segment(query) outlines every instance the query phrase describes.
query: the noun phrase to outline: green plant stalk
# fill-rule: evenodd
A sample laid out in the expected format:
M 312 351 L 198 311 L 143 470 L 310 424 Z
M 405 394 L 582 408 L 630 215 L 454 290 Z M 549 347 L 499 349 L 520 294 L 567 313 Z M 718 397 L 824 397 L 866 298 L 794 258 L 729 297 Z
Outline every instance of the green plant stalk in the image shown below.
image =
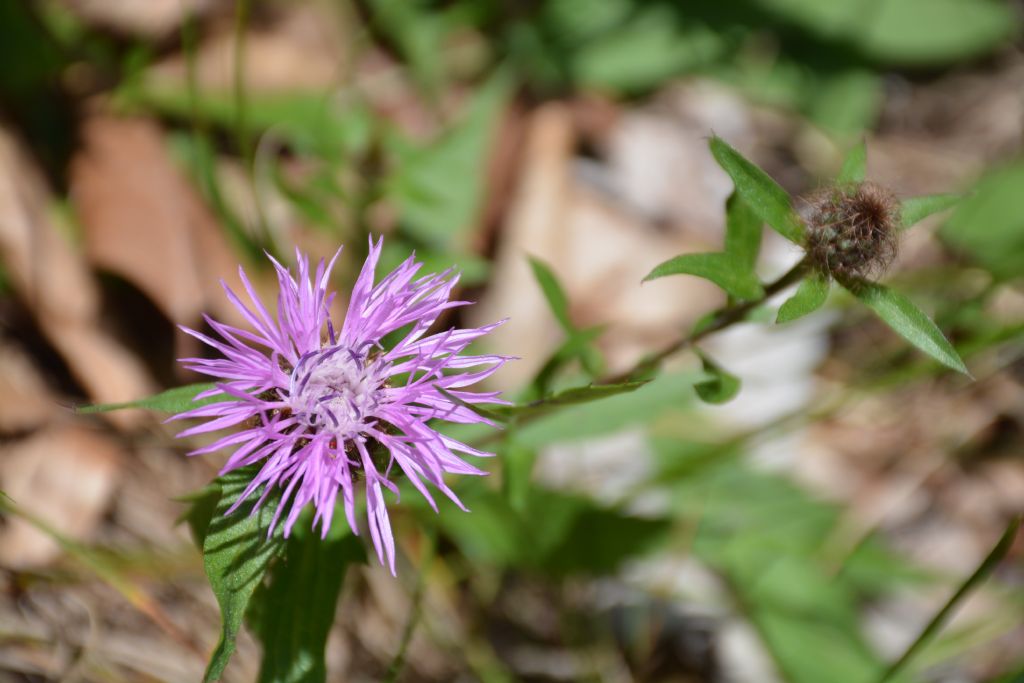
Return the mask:
M 666 359 L 712 334 L 743 320 L 747 313 L 766 302 L 771 297 L 798 281 L 806 274 L 808 267 L 806 259 L 799 262 L 777 279 L 765 286 L 763 296 L 753 300 L 728 305 L 716 312 L 710 322 L 696 331 L 684 336 L 642 360 L 628 370 L 603 380 L 601 384 L 611 384 L 623 382 L 645 374 L 655 369 Z
M 1011 520 L 995 546 L 971 575 L 965 580 L 954 594 L 932 619 L 899 659 L 894 662 L 878 679 L 878 683 L 885 683 L 904 670 L 918 653 L 935 637 L 957 607 L 969 593 L 982 584 L 1006 556 L 1011 548 L 1021 524 L 1021 517 L 1019 516 Z

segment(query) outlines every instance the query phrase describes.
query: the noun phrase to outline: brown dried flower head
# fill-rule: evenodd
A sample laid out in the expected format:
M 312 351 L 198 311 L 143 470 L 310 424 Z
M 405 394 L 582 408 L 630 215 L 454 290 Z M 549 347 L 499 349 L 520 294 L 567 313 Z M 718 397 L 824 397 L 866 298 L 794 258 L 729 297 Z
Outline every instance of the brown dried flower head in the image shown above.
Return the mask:
M 807 254 L 814 267 L 826 276 L 842 281 L 850 281 L 877 276 L 884 272 L 896 257 L 898 246 L 899 204 L 894 195 L 883 186 L 870 182 L 828 187 L 811 198 L 807 234 Z

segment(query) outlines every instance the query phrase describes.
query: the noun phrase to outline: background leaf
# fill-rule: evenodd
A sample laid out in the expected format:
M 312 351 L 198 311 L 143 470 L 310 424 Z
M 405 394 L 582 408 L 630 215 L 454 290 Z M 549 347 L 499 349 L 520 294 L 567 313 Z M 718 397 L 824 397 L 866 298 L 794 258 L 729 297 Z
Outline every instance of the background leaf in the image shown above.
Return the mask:
M 788 240 L 798 244 L 803 242 L 804 229 L 801 221 L 792 207 L 789 194 L 762 170 L 746 159 L 719 137 L 715 136 L 710 140 L 710 148 L 715 159 L 734 181 L 736 191 L 762 220 Z
M 723 253 L 682 254 L 658 265 L 644 278 L 645 282 L 667 276 L 681 274 L 692 275 L 706 279 L 716 284 L 733 297 L 743 300 L 754 300 L 764 296 L 764 291 L 751 266 L 747 265 L 731 254 Z
M 230 472 L 219 479 L 222 494 L 216 505 L 203 545 L 203 561 L 206 574 L 221 611 L 222 626 L 221 637 L 209 661 L 204 681 L 214 681 L 219 679 L 235 649 L 235 640 L 253 592 L 262 581 L 271 562 L 279 553 L 284 543 L 280 527 L 269 539 L 267 533 L 277 502 L 273 496 L 268 497 L 256 514 L 249 514 L 247 503 L 230 515 L 225 514 L 257 472 L 258 465 Z M 259 494 L 258 490 L 253 495 L 254 502 Z
M 467 251 L 469 235 L 482 200 L 485 174 L 480 172 L 508 92 L 507 79 L 499 73 L 477 92 L 460 121 L 427 146 L 416 146 L 394 135 L 388 139 L 389 147 L 395 159 L 395 172 L 388 178 L 386 195 L 397 205 L 403 230 L 409 235 L 424 244 L 461 251 Z
M 934 214 L 956 206 L 962 199 L 962 195 L 952 194 L 936 194 L 904 199 L 901 203 L 901 229 L 905 230 L 928 217 Z
M 906 297 L 894 290 L 875 283 L 862 282 L 851 288 L 852 293 L 863 303 L 870 308 L 895 331 L 916 347 L 949 368 L 968 375 L 969 373 L 956 351 L 935 324 Z
M 957 209 L 942 228 L 940 234 L 945 241 L 968 256 L 999 279 L 1020 278 L 1024 261 L 1024 198 L 1020 189 L 1024 186 L 1024 161 L 1018 161 L 988 173 L 977 185 L 973 193 L 961 202 Z
M 796 291 L 790 298 L 786 300 L 780 308 L 775 322 L 780 324 L 792 321 L 808 314 L 820 308 L 827 299 L 830 288 L 830 283 L 824 276 L 818 273 L 811 273 L 801 281 Z
M 741 386 L 740 379 L 724 370 L 703 353 L 698 351 L 705 372 L 711 375 L 709 379 L 697 383 L 693 386 L 697 394 L 703 401 L 713 404 L 723 404 L 734 398 L 739 391 Z
M 572 334 L 575 330 L 569 315 L 569 304 L 567 296 L 550 267 L 542 261 L 534 257 L 530 257 L 529 262 L 535 278 L 543 293 L 553 314 L 566 332 Z

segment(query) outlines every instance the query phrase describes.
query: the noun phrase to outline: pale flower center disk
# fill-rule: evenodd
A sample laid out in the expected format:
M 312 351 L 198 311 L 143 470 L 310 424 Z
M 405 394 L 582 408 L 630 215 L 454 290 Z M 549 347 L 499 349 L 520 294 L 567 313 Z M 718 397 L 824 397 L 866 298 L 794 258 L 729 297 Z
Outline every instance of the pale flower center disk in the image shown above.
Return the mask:
M 380 403 L 383 381 L 381 364 L 371 362 L 367 364 L 366 357 L 342 346 L 335 346 L 305 355 L 292 372 L 290 386 L 290 400 L 293 412 L 306 426 L 324 429 L 342 436 L 359 433 Z

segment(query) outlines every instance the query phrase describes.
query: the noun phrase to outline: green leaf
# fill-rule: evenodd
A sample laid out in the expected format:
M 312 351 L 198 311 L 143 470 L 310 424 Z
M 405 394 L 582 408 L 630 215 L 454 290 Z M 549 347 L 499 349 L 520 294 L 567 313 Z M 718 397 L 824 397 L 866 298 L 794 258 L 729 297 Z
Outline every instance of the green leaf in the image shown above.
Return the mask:
M 132 408 L 139 408 L 171 413 L 177 413 L 209 404 L 234 399 L 227 395 L 212 396 L 198 401 L 193 400 L 197 394 L 215 387 L 213 383 L 199 383 L 170 389 L 152 396 L 129 402 L 92 405 L 76 407 L 76 412 L 83 414 L 100 413 Z
M 176 520 L 176 524 L 183 522 L 187 524 L 197 549 L 202 552 L 209 527 L 215 513 L 216 507 L 222 496 L 222 488 L 219 481 L 215 480 L 202 489 L 190 493 L 176 499 L 180 502 L 187 502 L 188 506 L 184 513 Z
M 962 201 L 948 221 L 941 227 L 940 234 L 945 241 L 991 272 L 997 279 L 1015 279 L 1021 277 L 1024 260 L 1024 193 L 1020 192 L 1024 184 L 1024 160 L 1018 160 L 1013 163 L 988 173 L 976 186 L 971 194 Z
M 485 176 L 481 171 L 508 93 L 507 77 L 499 73 L 477 92 L 461 120 L 437 139 L 425 146 L 415 146 L 396 134 L 387 139 L 391 154 L 395 157 L 395 172 L 387 182 L 386 195 L 398 208 L 403 230 L 420 242 L 440 248 L 468 251 L 469 237 L 482 201 Z
M 710 64 L 724 52 L 726 43 L 721 34 L 700 22 L 678 22 L 672 7 L 655 4 L 631 3 L 624 17 L 602 35 L 591 36 L 579 41 L 579 47 L 569 56 L 573 79 L 583 85 L 622 92 L 636 92 L 655 87 L 677 74 Z M 598 4 L 606 4 L 608 0 L 601 3 L 581 3 L 573 14 L 570 25 L 582 23 L 581 13 L 594 13 Z
M 733 180 L 737 192 L 761 219 L 789 241 L 800 244 L 804 238 L 804 227 L 801 220 L 793 209 L 788 193 L 762 170 L 746 159 L 719 137 L 713 136 L 710 142 L 710 149 L 715 159 Z
M 721 253 L 682 254 L 657 266 L 644 278 L 644 282 L 671 275 L 682 274 L 698 276 L 713 282 L 733 297 L 743 300 L 754 300 L 764 296 L 764 291 L 752 268 L 731 254 Z
M 594 341 L 605 331 L 602 325 L 574 331 L 549 358 L 537 373 L 532 381 L 526 397 L 530 400 L 534 400 L 547 394 L 552 383 L 557 373 L 572 360 L 579 359 L 582 365 L 592 377 L 600 376 L 600 369 L 603 363 L 600 353 L 593 345 Z
M 901 65 L 945 64 L 983 54 L 1011 36 L 1019 23 L 1008 3 L 985 0 L 880 0 L 867 11 L 863 0 L 756 0 L 756 4 L 777 14 L 781 18 L 801 25 L 821 39 L 838 44 L 845 44 L 861 53 L 871 61 Z
M 696 383 L 694 388 L 698 396 L 705 402 L 713 404 L 723 404 L 734 398 L 739 391 L 741 384 L 739 378 L 727 372 L 714 362 L 707 356 L 698 350 L 697 352 L 701 359 L 704 371 L 710 375 L 709 379 Z
M 550 267 L 541 260 L 531 256 L 529 262 L 535 278 L 542 290 L 552 312 L 565 331 L 571 334 L 576 330 L 569 316 L 569 304 L 567 296 Z
M 867 151 L 865 142 L 861 141 L 850 150 L 844 161 L 843 165 L 837 178 L 837 183 L 858 183 L 863 182 L 866 176 L 866 159 Z
M 826 302 L 831 284 L 822 274 L 812 273 L 801 282 L 793 296 L 783 303 L 778 312 L 776 323 L 780 324 L 792 321 L 811 313 L 820 308 Z
M 615 432 L 636 424 L 647 424 L 663 415 L 678 415 L 689 411 L 694 400 L 693 383 L 709 378 L 704 372 L 697 370 L 678 373 L 663 372 L 639 390 L 624 392 L 584 404 L 568 406 L 541 417 L 532 423 L 516 427 L 516 440 L 526 446 L 536 447 L 548 444 L 594 437 Z
M 896 63 L 907 64 L 930 64 L 968 59 L 988 52 L 1010 37 L 1021 26 L 1009 3 L 984 0 L 889 0 L 880 4 L 879 10 L 864 31 L 860 26 L 850 27 L 855 31 L 862 29 L 856 39 L 870 55 Z
M 905 230 L 928 217 L 934 214 L 956 206 L 961 201 L 962 196 L 955 194 L 935 194 L 905 199 L 901 203 L 901 230 Z
M 760 248 L 762 237 L 762 221 L 746 202 L 734 191 L 726 203 L 726 220 L 725 253 L 733 257 L 745 269 L 753 273 Z
M 438 93 L 443 81 L 443 61 L 440 57 L 447 24 L 439 13 L 427 10 L 422 4 L 405 0 L 369 0 L 367 4 L 371 23 L 391 40 L 408 65 L 419 84 L 432 96 Z
M 481 486 L 459 493 L 473 512 L 467 515 L 454 509 L 442 509 L 437 522 L 473 564 L 484 563 L 529 570 L 556 577 L 611 573 L 627 559 L 655 549 L 672 527 L 667 520 L 634 517 L 614 507 L 606 507 L 589 498 L 544 488 L 535 483 L 522 492 L 523 499 L 517 505 Z
M 253 593 L 262 580 L 271 562 L 279 553 L 283 544 L 281 530 L 276 531 L 270 539 L 266 533 L 278 501 L 271 495 L 255 514 L 250 514 L 246 504 L 231 514 L 224 514 L 238 498 L 258 470 L 258 465 L 229 473 L 219 479 L 222 494 L 215 507 L 203 545 L 203 559 L 205 571 L 220 608 L 222 623 L 221 637 L 212 655 L 204 678 L 206 682 L 219 680 L 235 648 L 235 640 Z M 250 497 L 254 502 L 259 494 L 258 490 Z
M 873 310 L 880 318 L 905 339 L 922 351 L 946 366 L 969 376 L 968 370 L 953 347 L 935 324 L 907 298 L 896 291 L 875 283 L 861 282 L 850 288 L 851 292 L 863 303 Z
M 259 590 L 253 598 L 246 616 L 248 624 L 264 646 L 258 681 L 262 683 L 321 683 L 326 680 L 325 650 L 327 638 L 334 621 L 337 602 L 348 566 L 365 560 L 363 546 L 342 520 L 336 520 L 324 539 L 307 524 L 299 523 L 285 545 L 283 554 L 270 570 L 270 583 Z

